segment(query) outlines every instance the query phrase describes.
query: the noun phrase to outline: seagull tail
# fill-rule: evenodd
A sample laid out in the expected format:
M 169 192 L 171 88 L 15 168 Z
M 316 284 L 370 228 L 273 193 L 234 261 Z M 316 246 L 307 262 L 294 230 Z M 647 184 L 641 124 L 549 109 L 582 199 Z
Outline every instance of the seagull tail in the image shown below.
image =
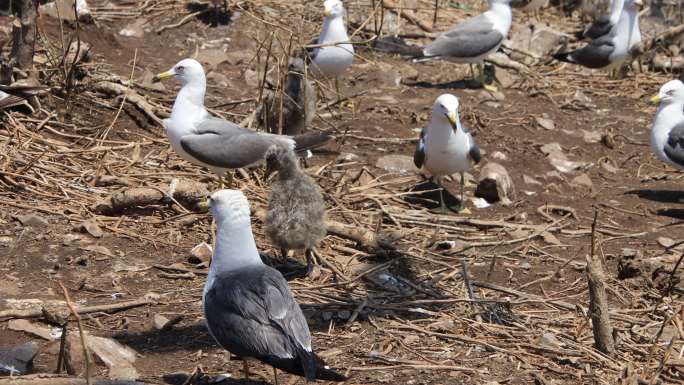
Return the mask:
M 553 58 L 559 61 L 570 63 L 575 63 L 575 62 L 572 58 L 572 52 L 558 52 L 560 53 L 552 54 Z
M 423 47 L 410 45 L 405 42 L 405 40 L 399 37 L 388 36 L 375 40 L 373 43 L 373 48 L 375 51 L 393 54 L 398 54 L 402 56 L 411 57 L 421 56 L 423 53 Z
M 323 146 L 333 138 L 332 131 L 324 131 L 326 132 L 306 133 L 308 134 L 297 135 L 292 137 L 295 142 L 295 152 L 303 152 L 317 148 Z

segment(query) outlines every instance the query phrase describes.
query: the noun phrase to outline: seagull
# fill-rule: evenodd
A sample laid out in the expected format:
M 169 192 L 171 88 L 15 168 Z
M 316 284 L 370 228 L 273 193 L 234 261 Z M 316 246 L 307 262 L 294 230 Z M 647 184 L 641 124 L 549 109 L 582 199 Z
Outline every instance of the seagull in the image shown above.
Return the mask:
M 610 13 L 601 15 L 585 29 L 576 33 L 575 36 L 580 39 L 596 39 L 609 33 L 613 27 L 617 24 L 622 13 L 624 5 L 624 0 L 612 0 L 610 7 Z
M 323 24 L 321 33 L 318 38 L 317 43 L 320 47 L 315 48 L 310 54 L 311 64 L 311 71 L 316 77 L 334 78 L 337 95 L 339 96 L 339 84 L 338 77 L 352 65 L 354 56 L 354 48 L 349 39 L 344 21 L 344 17 L 346 13 L 344 6 L 340 0 L 326 0 L 324 3 L 324 12 L 325 18 Z
M 293 150 L 304 150 L 316 146 L 329 139 L 329 135 L 293 137 L 251 131 L 226 120 L 210 115 L 204 106 L 204 100 L 206 89 L 206 77 L 202 65 L 194 59 L 183 59 L 168 71 L 154 75 L 155 82 L 171 78 L 179 79 L 182 85 L 175 100 L 170 118 L 163 121 L 167 136 L 174 151 L 184 159 L 194 164 L 205 167 L 216 173 L 221 181 L 228 170 L 245 167 L 263 159 L 266 150 L 274 144 Z M 232 181 L 232 174 L 229 174 L 228 180 Z
M 317 99 L 314 84 L 305 77 L 305 64 L 303 59 L 296 57 L 289 57 L 288 72 L 285 79 L 282 93 L 271 92 L 266 95 L 263 102 L 257 111 L 257 122 L 264 128 L 272 133 L 278 133 L 282 115 L 282 133 L 288 135 L 296 135 L 301 133 L 311 122 L 315 116 Z
M 593 69 L 604 68 L 611 70 L 619 67 L 629 57 L 630 49 L 641 41 L 641 35 L 639 25 L 639 8 L 642 4 L 641 0 L 625 0 L 624 7 L 616 25 L 613 26 L 608 33 L 597 38 L 592 41 L 587 45 L 574 51 L 558 53 L 552 56 L 557 60 L 577 64 Z
M 436 180 L 437 184 L 441 186 L 441 177 L 460 172 L 461 197 L 459 211 L 463 210 L 465 178 L 463 173 L 469 170 L 472 163 L 478 164 L 481 159 L 480 151 L 473 138 L 466 128 L 461 125 L 458 113 L 459 101 L 456 96 L 449 94 L 443 94 L 437 98 L 433 105 L 431 121 L 421 132 L 419 141 L 414 154 L 414 162 L 417 168 L 424 167 Z M 446 214 L 448 210 L 443 200 L 443 186 L 440 190 L 440 206 L 435 212 Z
M 658 104 L 658 108 L 655 117 L 651 130 L 650 140 L 652 149 L 657 156 L 666 163 L 677 168 L 684 170 L 684 83 L 680 80 L 671 80 L 663 85 L 660 89 L 658 94 L 651 99 L 652 102 Z
M 274 245 L 280 247 L 283 258 L 287 258 L 288 250 L 304 249 L 307 261 L 307 275 L 311 275 L 314 270 L 313 249 L 326 234 L 326 215 L 325 204 L 320 189 L 313 180 L 300 169 L 295 154 L 291 151 L 273 145 L 266 153 L 266 166 L 267 174 L 277 170 L 278 178 L 272 185 L 267 214 L 264 223 L 265 232 Z
M 243 365 L 245 378 L 249 377 L 247 358 L 256 359 L 272 366 L 277 385 L 277 369 L 312 380 L 343 381 L 347 378 L 328 368 L 321 358 L 313 352 L 310 333 L 307 322 L 286 281 L 281 273 L 261 261 L 251 229 L 249 204 L 242 192 L 235 190 L 221 190 L 212 194 L 208 201 L 209 210 L 217 223 L 216 244 L 203 293 L 203 308 L 209 332 L 220 346 L 245 360 Z
M 485 84 L 485 79 L 482 64 L 486 57 L 497 51 L 507 36 L 512 23 L 512 12 L 510 6 L 510 0 L 489 0 L 489 10 L 475 17 L 453 26 L 447 31 L 441 34 L 431 43 L 423 48 L 421 55 L 414 57 L 414 62 L 435 59 L 442 59 L 458 63 L 464 63 L 477 64 L 480 72 L 479 79 L 483 87 L 491 91 L 496 91 L 496 88 Z

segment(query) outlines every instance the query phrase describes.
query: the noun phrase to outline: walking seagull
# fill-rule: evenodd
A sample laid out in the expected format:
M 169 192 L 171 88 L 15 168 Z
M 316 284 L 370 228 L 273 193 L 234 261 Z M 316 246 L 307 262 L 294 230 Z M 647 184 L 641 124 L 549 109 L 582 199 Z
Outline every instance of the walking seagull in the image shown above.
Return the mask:
M 180 80 L 182 85 L 175 100 L 170 118 L 163 120 L 167 136 L 174 151 L 187 161 L 211 169 L 221 180 L 228 170 L 245 167 L 263 159 L 266 149 L 275 144 L 289 149 L 306 150 L 330 139 L 328 135 L 299 137 L 293 137 L 256 132 L 241 127 L 229 121 L 210 115 L 204 106 L 204 99 L 206 91 L 206 77 L 202 65 L 194 59 L 183 59 L 168 71 L 155 75 L 156 81 L 174 78 Z M 227 179 L 232 180 L 232 173 Z
M 448 210 L 444 202 L 443 191 L 440 178 L 458 172 L 460 173 L 461 196 L 458 211 L 462 211 L 464 207 L 464 189 L 465 183 L 464 172 L 469 170 L 472 163 L 478 164 L 481 159 L 480 151 L 473 138 L 466 128 L 462 126 L 458 115 L 459 101 L 456 96 L 449 94 L 443 94 L 437 98 L 433 105 L 431 121 L 421 132 L 419 141 L 414 154 L 414 162 L 417 168 L 423 167 L 434 177 L 436 182 L 440 187 L 440 206 L 435 212 L 446 214 Z
M 496 91 L 495 87 L 486 85 L 482 63 L 486 57 L 497 51 L 507 36 L 512 22 L 512 12 L 510 6 L 510 0 L 489 0 L 489 10 L 475 17 L 453 26 L 447 31 L 441 34 L 431 43 L 422 49 L 422 54 L 414 58 L 414 62 L 432 59 L 442 59 L 458 63 L 464 63 L 477 64 L 479 71 L 479 80 L 483 87 L 491 91 Z
M 341 0 L 326 0 L 324 3 L 324 12 L 325 18 L 323 24 L 321 33 L 317 41 L 317 45 L 322 45 L 314 49 L 310 55 L 312 63 L 311 67 L 312 73 L 316 76 L 334 79 L 337 94 L 340 98 L 338 77 L 352 65 L 354 54 L 354 48 L 349 39 L 344 21 L 344 17 L 346 12 Z
M 300 169 L 294 152 L 273 145 L 266 153 L 266 172 L 278 171 L 278 179 L 272 183 L 267 215 L 264 224 L 265 231 L 271 241 L 281 249 L 282 257 L 286 260 L 288 250 L 304 250 L 307 262 L 307 275 L 311 275 L 314 269 L 314 248 L 326 234 L 326 217 L 325 204 L 320 189 L 313 180 Z
M 657 156 L 666 163 L 679 169 L 684 170 L 684 83 L 680 80 L 673 80 L 666 83 L 660 88 L 659 93 L 650 100 L 659 105 L 656 114 L 651 130 L 650 140 L 652 149 Z
M 277 385 L 277 369 L 312 380 L 345 381 L 346 377 L 329 369 L 323 361 L 312 350 L 310 332 L 305 318 L 286 281 L 280 272 L 262 263 L 252 234 L 250 220 L 250 209 L 247 199 L 239 190 L 221 190 L 212 194 L 208 201 L 209 209 L 217 224 L 216 244 L 203 294 L 203 306 L 209 332 L 220 346 L 243 358 L 245 378 L 249 376 L 247 358 L 253 358 L 273 366 Z
M 592 69 L 605 68 L 611 70 L 619 67 L 628 59 L 632 47 L 641 41 L 641 37 L 639 23 L 639 8 L 642 4 L 641 0 L 625 0 L 624 7 L 616 25 L 613 26 L 608 33 L 598 37 L 582 48 L 573 51 L 554 54 L 553 57 L 557 60 L 581 65 Z

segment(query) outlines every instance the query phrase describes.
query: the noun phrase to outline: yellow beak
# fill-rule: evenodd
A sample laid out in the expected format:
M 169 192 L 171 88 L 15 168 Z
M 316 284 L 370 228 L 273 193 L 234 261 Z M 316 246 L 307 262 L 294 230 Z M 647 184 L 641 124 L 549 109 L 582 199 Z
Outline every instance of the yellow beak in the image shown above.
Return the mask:
M 157 82 L 161 81 L 171 78 L 173 78 L 175 75 L 176 74 L 170 71 L 166 71 L 155 75 L 153 78 L 153 82 Z
M 210 207 L 207 199 L 206 201 L 201 201 L 197 203 L 197 207 L 199 211 L 203 212 L 207 212 L 208 211 Z
M 654 96 L 649 100 L 654 104 L 656 104 L 656 105 L 660 103 L 661 99 L 659 94 L 658 94 Z
M 456 130 L 457 129 L 458 117 L 456 113 L 455 112 L 451 112 L 447 114 L 447 117 L 454 130 Z
M 332 15 L 332 12 L 329 10 L 324 10 L 324 13 L 323 13 L 325 17 L 328 17 Z

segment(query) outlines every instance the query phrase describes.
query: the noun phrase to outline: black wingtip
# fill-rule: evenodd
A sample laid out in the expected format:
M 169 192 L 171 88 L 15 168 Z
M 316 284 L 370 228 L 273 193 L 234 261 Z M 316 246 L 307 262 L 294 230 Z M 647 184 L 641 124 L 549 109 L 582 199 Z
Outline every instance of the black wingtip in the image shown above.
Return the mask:
M 556 60 L 569 63 L 574 63 L 570 56 L 571 52 L 562 52 L 554 54 L 551 56 Z
M 342 382 L 347 381 L 349 378 L 330 369 L 323 367 L 318 367 L 316 374 L 316 379 L 321 380 L 327 381 Z
M 320 147 L 324 145 L 328 142 L 333 139 L 332 131 L 327 131 L 325 132 L 320 132 L 297 135 L 293 137 L 296 145 L 294 150 L 297 152 L 302 152 Z

